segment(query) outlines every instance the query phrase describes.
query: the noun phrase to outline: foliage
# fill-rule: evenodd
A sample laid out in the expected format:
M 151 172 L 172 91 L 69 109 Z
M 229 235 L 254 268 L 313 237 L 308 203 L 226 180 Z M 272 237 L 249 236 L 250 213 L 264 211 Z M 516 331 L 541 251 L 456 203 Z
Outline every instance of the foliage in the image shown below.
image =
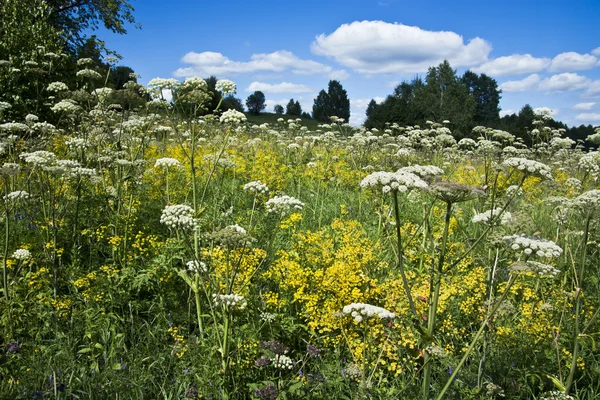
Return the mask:
M 255 91 L 253 94 L 249 95 L 246 101 L 246 106 L 249 112 L 257 115 L 266 108 L 265 100 L 265 96 L 263 92 L 259 91 Z
M 302 114 L 302 109 L 300 104 L 299 101 L 295 101 L 292 97 L 286 106 L 286 110 L 285 114 L 291 116 L 296 116 L 300 117 Z
M 284 109 L 282 105 L 276 104 L 274 107 L 274 113 L 280 115 L 282 115 L 284 113 Z
M 328 86 L 328 91 L 321 90 L 314 101 L 313 108 L 313 118 L 319 121 L 325 122 L 329 122 L 330 117 L 334 116 L 342 119 L 348 123 L 350 116 L 350 102 L 348 98 L 347 93 L 343 88 L 340 82 L 336 80 L 330 80 Z

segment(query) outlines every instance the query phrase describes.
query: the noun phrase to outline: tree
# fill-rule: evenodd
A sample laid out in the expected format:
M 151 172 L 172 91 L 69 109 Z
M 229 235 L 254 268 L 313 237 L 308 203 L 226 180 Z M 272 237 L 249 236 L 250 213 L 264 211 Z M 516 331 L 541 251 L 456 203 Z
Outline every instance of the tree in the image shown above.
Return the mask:
M 222 105 L 221 107 L 225 110 L 227 110 L 234 109 L 240 112 L 244 112 L 244 107 L 242 102 L 241 99 L 237 98 L 232 95 L 230 95 L 223 98 Z
M 340 82 L 336 80 L 329 80 L 328 91 L 321 90 L 314 101 L 313 108 L 313 118 L 324 122 L 329 121 L 329 117 L 336 116 L 345 120 L 348 121 L 350 117 L 350 102 L 348 98 L 346 90 L 344 90 Z
M 280 115 L 282 115 L 284 112 L 284 107 L 278 104 L 274 106 L 274 110 L 275 114 Z
M 489 126 L 496 126 L 499 122 L 499 103 L 501 96 L 501 90 L 498 89 L 498 85 L 496 80 L 484 74 L 478 75 L 470 71 L 466 71 L 461 79 L 475 103 L 474 120 L 474 125 Z
M 249 112 L 257 115 L 266 108 L 265 99 L 265 94 L 261 91 L 255 91 L 253 94 L 249 95 L 246 101 L 246 106 Z
M 286 115 L 295 116 L 300 117 L 302 113 L 302 109 L 300 104 L 299 101 L 294 101 L 293 97 L 288 103 L 286 107 Z
M 123 34 L 127 33 L 125 26 L 129 23 L 136 23 L 133 15 L 134 7 L 126 0 L 46 0 L 47 8 L 47 14 L 50 22 L 62 32 L 62 36 L 67 44 L 67 49 L 73 52 L 84 43 L 88 32 L 97 30 L 101 23 L 108 31 L 119 34 Z

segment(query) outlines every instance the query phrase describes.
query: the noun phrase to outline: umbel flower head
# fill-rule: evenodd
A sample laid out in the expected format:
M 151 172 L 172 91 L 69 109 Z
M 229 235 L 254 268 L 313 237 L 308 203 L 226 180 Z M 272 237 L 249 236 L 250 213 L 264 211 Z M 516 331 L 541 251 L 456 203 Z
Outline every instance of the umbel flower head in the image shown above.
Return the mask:
M 23 261 L 31 258 L 32 257 L 30 251 L 26 249 L 17 249 L 12 255 L 12 256 L 14 259 Z
M 572 207 L 582 211 L 586 214 L 590 215 L 596 211 L 600 206 L 600 190 L 596 189 L 585 192 L 572 200 L 568 201 L 568 205 Z
M 437 178 L 441 177 L 444 172 L 441 168 L 435 166 L 429 165 L 415 165 L 413 166 L 409 166 L 400 168 L 397 172 L 407 172 L 412 173 L 418 176 L 425 181 L 430 182 Z
M 345 306 L 342 311 L 342 315 L 346 315 L 350 314 L 354 318 L 356 322 L 361 322 L 365 318 L 371 318 L 376 316 L 380 319 L 393 319 L 397 316 L 395 314 L 381 307 L 374 306 L 369 304 L 361 303 L 352 303 L 352 304 Z
M 231 109 L 224 112 L 223 113 L 220 118 L 220 122 L 223 123 L 235 125 L 236 124 L 240 124 L 244 122 L 247 120 L 246 116 L 242 113 L 236 110 L 232 109 Z
M 223 295 L 219 294 L 212 294 L 213 302 L 216 307 L 222 306 L 226 306 L 232 308 L 236 308 L 242 310 L 246 308 L 247 304 L 246 300 L 245 300 L 244 296 L 236 294 Z
M 172 229 L 192 230 L 196 228 L 197 222 L 194 216 L 194 210 L 188 205 L 183 204 L 181 205 L 169 205 L 164 208 L 160 220 L 160 222 Z
M 243 186 L 243 190 L 246 191 L 252 192 L 256 194 L 267 194 L 269 191 L 269 189 L 266 184 L 265 184 L 260 181 L 255 181 L 247 183 Z
M 215 86 L 215 89 L 220 92 L 225 96 L 235 94 L 237 89 L 237 88 L 236 84 L 232 81 L 230 80 L 225 79 L 221 80 L 218 80 Z
M 270 199 L 266 203 L 266 208 L 268 213 L 274 213 L 283 216 L 288 213 L 294 210 L 302 210 L 304 203 L 297 199 L 293 197 L 285 195 L 280 196 L 276 196 Z
M 536 255 L 540 257 L 552 258 L 553 257 L 558 257 L 562 254 L 563 250 L 552 241 L 533 236 L 522 235 L 512 235 L 502 237 L 512 250 L 528 255 Z
M 439 199 L 447 203 L 452 204 L 466 201 L 477 198 L 485 197 L 486 193 L 481 189 L 458 183 L 443 181 L 432 183 L 429 188 L 429 192 L 436 196 Z
M 475 215 L 471 221 L 475 223 L 482 222 L 489 224 L 497 224 L 504 225 L 508 223 L 512 220 L 512 214 L 509 212 L 505 212 L 500 216 L 502 209 L 503 208 L 494 208 L 496 209 L 486 211 Z M 499 216 L 500 220 L 498 222 Z
M 248 235 L 245 229 L 237 225 L 231 225 L 212 233 L 210 236 L 217 243 L 222 246 L 230 249 L 235 248 L 248 247 L 252 245 L 254 239 Z
M 370 174 L 361 181 L 360 186 L 363 188 L 381 188 L 382 192 L 385 193 L 392 191 L 406 192 L 412 189 L 424 189 L 428 187 L 427 183 L 418 176 L 413 173 L 400 170 L 394 173 L 382 171 L 375 172 Z
M 515 168 L 527 175 L 535 176 L 544 179 L 553 180 L 551 169 L 545 164 L 537 161 L 531 160 L 524 158 L 515 157 L 511 157 L 504 161 L 502 165 Z
M 181 165 L 181 164 L 177 159 L 173 158 L 167 158 L 160 158 L 156 160 L 154 167 L 160 167 L 164 168 L 177 167 Z
M 550 265 L 541 263 L 536 261 L 530 260 L 526 262 L 518 261 L 510 265 L 509 270 L 513 273 L 531 273 L 535 274 L 541 278 L 553 278 L 557 276 L 561 271 Z

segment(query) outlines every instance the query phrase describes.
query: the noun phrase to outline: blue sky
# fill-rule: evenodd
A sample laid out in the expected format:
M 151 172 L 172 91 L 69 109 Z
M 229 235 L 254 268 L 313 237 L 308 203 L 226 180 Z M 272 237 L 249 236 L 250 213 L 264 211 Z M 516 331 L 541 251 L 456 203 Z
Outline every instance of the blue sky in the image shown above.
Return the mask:
M 460 75 L 467 69 L 493 76 L 502 87 L 501 114 L 519 110 L 526 102 L 535 108 L 547 107 L 555 112 L 555 118 L 571 125 L 587 124 L 600 125 L 600 31 L 597 26 L 600 16 L 600 0 L 493 1 L 489 0 L 435 1 L 378 0 L 314 1 L 219 1 L 209 2 L 193 0 L 131 0 L 140 29 L 130 26 L 128 35 L 115 35 L 101 30 L 97 35 L 124 57 L 121 64 L 130 66 L 142 76 L 142 84 L 156 77 L 216 76 L 233 80 L 238 86 L 237 96 L 244 100 L 253 90 L 263 90 L 267 99 L 267 111 L 272 111 L 275 104 L 285 105 L 292 98 L 299 100 L 304 111 L 311 111 L 314 98 L 330 79 L 339 79 L 351 99 L 351 122 L 358 125 L 363 121 L 366 106 L 372 97 L 379 101 L 392 92 L 395 84 L 426 73 L 427 68 L 447 59 Z

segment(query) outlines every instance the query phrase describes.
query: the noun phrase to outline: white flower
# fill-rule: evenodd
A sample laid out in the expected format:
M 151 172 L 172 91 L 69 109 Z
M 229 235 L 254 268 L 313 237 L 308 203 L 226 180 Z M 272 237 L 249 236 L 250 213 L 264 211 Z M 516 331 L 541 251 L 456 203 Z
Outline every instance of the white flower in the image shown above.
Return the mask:
M 416 165 L 414 166 L 410 166 L 404 167 L 399 169 L 398 172 L 408 172 L 414 174 L 427 181 L 431 181 L 435 178 L 443 176 L 444 171 L 440 168 L 435 166 L 429 165 Z
M 101 74 L 91 69 L 86 68 L 81 70 L 77 72 L 76 76 L 81 79 L 85 78 L 90 79 L 95 79 L 97 80 L 102 78 Z
M 342 311 L 342 314 L 346 315 L 350 314 L 355 320 L 355 321 L 360 323 L 364 318 L 371 318 L 376 316 L 380 319 L 393 319 L 397 316 L 395 314 L 383 308 L 363 303 L 352 303 L 352 304 L 345 306 Z
M 493 210 L 488 210 L 482 213 L 477 214 L 473 217 L 472 222 L 476 223 L 481 222 L 490 223 L 493 215 L 494 223 L 498 224 L 497 220 L 498 216 L 502 210 L 502 208 L 496 208 Z M 508 223 L 512 220 L 512 216 L 510 212 L 504 212 L 501 217 L 500 221 L 500 225 L 504 225 Z
M 302 210 L 304 203 L 297 199 L 290 196 L 285 195 L 281 196 L 276 196 L 270 199 L 266 202 L 266 206 L 267 212 L 272 213 L 280 214 L 282 216 L 294 210 Z
M 0 172 L 1 174 L 9 176 L 18 174 L 20 167 L 21 166 L 15 163 L 4 163 L 0 168 Z
M 68 113 L 72 113 L 76 112 L 80 110 L 80 108 L 75 101 L 68 99 L 59 102 L 50 108 L 53 112 L 57 113 L 61 112 Z
M 284 355 L 276 354 L 274 359 L 273 360 L 273 366 L 278 369 L 288 369 L 288 370 L 293 368 L 293 362 L 288 356 Z
M 200 261 L 195 260 L 191 260 L 186 263 L 186 265 L 189 271 L 195 273 L 202 273 L 207 271 L 207 267 L 205 263 Z
M 236 110 L 232 109 L 231 109 L 224 112 L 223 113 L 220 118 L 220 122 L 222 123 L 235 124 L 240 124 L 244 122 L 247 120 L 246 116 L 242 113 Z
M 394 173 L 379 171 L 370 174 L 361 181 L 360 186 L 363 188 L 369 188 L 382 187 L 383 192 L 385 193 L 391 190 L 405 192 L 412 189 L 419 188 L 423 189 L 428 187 L 427 183 L 415 174 L 403 171 L 398 171 Z
M 255 193 L 260 193 L 265 194 L 269 192 L 269 189 L 266 184 L 265 184 L 260 181 L 254 181 L 248 183 L 243 186 L 243 190 Z
M 57 158 L 55 154 L 51 152 L 40 150 L 41 151 L 36 151 L 29 153 L 20 153 L 19 158 L 23 159 L 26 163 L 31 164 L 36 167 L 47 167 L 51 166 L 55 164 L 57 160 Z
M 25 121 L 28 123 L 34 123 L 39 121 L 39 117 L 33 114 L 27 114 L 25 118 Z
M 212 296 L 214 305 L 217 307 L 223 305 L 228 307 L 235 308 L 242 310 L 246 308 L 247 304 L 246 300 L 243 296 L 236 294 L 223 295 L 219 294 L 213 294 Z
M 29 250 L 25 249 L 17 249 L 12 255 L 13 258 L 17 260 L 22 260 L 20 261 L 26 260 L 31 258 L 31 254 Z
M 13 201 L 13 202 L 17 201 L 28 200 L 30 197 L 29 193 L 25 191 L 13 191 L 4 196 L 3 199 L 6 201 Z
M 58 82 L 53 82 L 48 85 L 47 90 L 50 92 L 57 92 L 68 91 L 69 89 L 67 85 L 65 83 L 56 81 Z
M 241 234 L 246 235 L 247 233 L 247 231 L 242 227 L 237 224 L 233 225 L 230 225 L 224 228 L 225 229 L 231 230 Z
M 551 169 L 547 165 L 537 161 L 527 159 L 525 158 L 513 157 L 504 161 L 502 165 L 515 168 L 519 170 L 528 175 L 538 176 L 538 177 L 546 179 L 553 179 Z
M 164 208 L 160 220 L 160 222 L 166 225 L 170 228 L 173 229 L 192 230 L 196 228 L 197 222 L 193 216 L 195 211 L 188 205 L 183 204 L 181 205 L 169 205 Z
M 225 95 L 235 94 L 237 89 L 237 87 L 235 83 L 229 80 L 225 79 L 221 80 L 218 80 L 215 86 L 215 89 Z
M 511 248 L 516 251 L 519 251 L 527 255 L 532 255 L 534 254 L 540 257 L 552 258 L 553 257 L 558 257 L 562 254 L 563 250 L 552 241 L 537 237 L 522 235 L 513 235 L 509 236 L 504 236 L 503 238 Z
M 160 167 L 167 168 L 180 166 L 181 164 L 177 159 L 173 158 L 167 158 L 161 158 L 157 159 L 154 166 L 155 168 Z

